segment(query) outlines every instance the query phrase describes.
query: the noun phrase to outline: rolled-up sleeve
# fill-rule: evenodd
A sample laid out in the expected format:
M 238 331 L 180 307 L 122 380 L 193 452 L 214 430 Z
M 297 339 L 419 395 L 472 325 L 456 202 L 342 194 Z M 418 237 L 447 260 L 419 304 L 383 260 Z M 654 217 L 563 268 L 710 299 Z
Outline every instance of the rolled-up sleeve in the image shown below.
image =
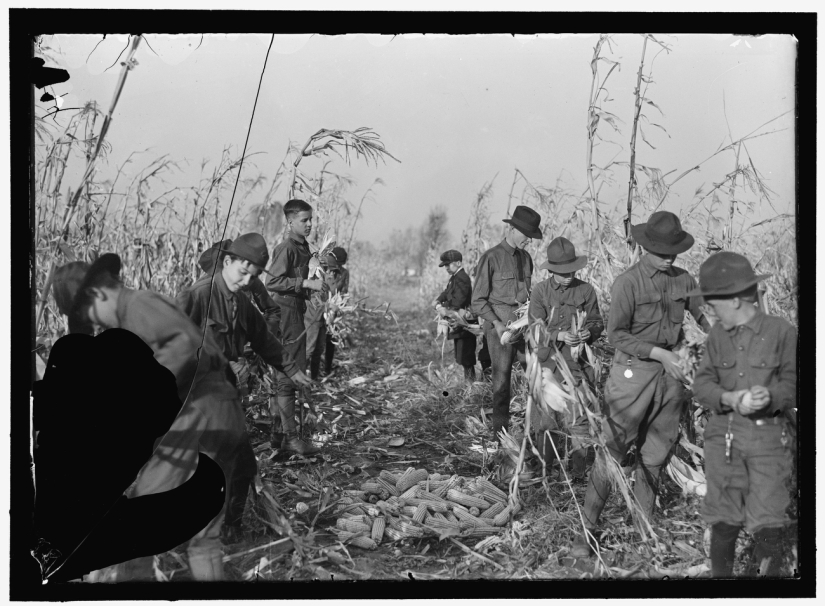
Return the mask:
M 608 325 L 608 334 L 611 344 L 617 349 L 640 358 L 649 358 L 654 346 L 641 340 L 634 336 L 630 332 L 635 305 L 634 305 L 632 285 L 626 273 L 616 278 L 611 291 L 611 304 Z
M 489 302 L 489 298 L 491 289 L 492 271 L 491 260 L 490 255 L 486 254 L 481 257 L 477 270 L 475 282 L 472 293 L 472 311 L 478 316 L 493 324 L 499 321 L 497 316 Z

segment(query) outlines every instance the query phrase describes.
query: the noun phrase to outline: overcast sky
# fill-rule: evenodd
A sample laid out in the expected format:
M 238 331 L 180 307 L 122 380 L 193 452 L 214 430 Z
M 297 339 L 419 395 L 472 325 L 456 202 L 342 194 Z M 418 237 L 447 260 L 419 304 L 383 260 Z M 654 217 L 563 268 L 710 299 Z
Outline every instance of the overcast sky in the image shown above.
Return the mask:
M 262 172 L 271 178 L 291 140 L 302 145 L 319 128 L 353 130 L 364 125 L 375 129 L 390 152 L 402 162 L 373 167 L 355 159 L 350 167 L 337 158 L 327 169 L 351 175 L 357 182 L 348 196 L 356 202 L 378 176 L 384 181 L 357 232 L 361 239 L 383 240 L 393 229 L 420 224 L 430 207 L 440 204 L 448 209 L 450 232 L 459 237 L 478 189 L 497 174 L 491 206 L 495 220 L 504 217 L 514 168 L 519 168 L 533 184 L 552 186 L 560 176 L 563 184 L 579 194 L 586 188 L 586 119 L 591 80 L 590 62 L 597 36 L 376 36 L 275 36 L 249 141 L 249 152 L 267 152 L 244 170 L 244 178 Z M 161 153 L 190 163 L 172 183 L 196 186 L 201 159 L 217 163 L 226 144 L 242 150 L 270 35 L 172 36 L 145 35 L 157 55 L 143 43 L 136 54 L 139 64 L 129 75 L 107 138 L 114 148 L 102 173 L 106 177 L 133 151 L 152 148 L 138 167 Z M 723 35 L 661 36 L 672 52 L 657 55 L 648 96 L 664 112 L 645 104 L 647 117 L 668 131 L 646 126 L 645 135 L 655 149 L 637 139 L 637 162 L 678 174 L 713 154 L 729 133 L 723 110 L 723 92 L 730 130 L 736 139 L 794 107 L 795 42 L 788 36 L 745 38 Z M 94 99 L 107 111 L 121 66 L 108 69 L 126 44 L 126 36 L 56 36 L 48 44 L 59 50 L 72 79 L 54 89 L 68 108 Z M 602 54 L 622 64 L 607 83 L 611 100 L 603 108 L 621 117 L 619 135 L 602 123 L 600 133 L 622 145 L 604 144 L 596 150 L 595 164 L 628 160 L 636 77 L 642 50 L 642 36 L 618 35 Z M 747 143 L 753 161 L 776 194 L 773 207 L 779 212 L 794 212 L 794 141 L 792 112 L 764 129 L 782 131 Z M 734 155 L 725 153 L 676 185 L 665 207 L 672 211 L 689 202 L 698 186 L 720 181 L 734 168 Z M 599 194 L 606 212 L 626 202 L 627 168 L 616 168 L 616 186 L 605 186 Z M 323 161 L 308 157 L 301 166 L 308 171 L 319 170 Z M 648 43 L 647 66 L 658 48 Z M 767 206 L 758 218 L 773 216 Z M 254 202 L 263 198 L 262 192 L 249 198 Z

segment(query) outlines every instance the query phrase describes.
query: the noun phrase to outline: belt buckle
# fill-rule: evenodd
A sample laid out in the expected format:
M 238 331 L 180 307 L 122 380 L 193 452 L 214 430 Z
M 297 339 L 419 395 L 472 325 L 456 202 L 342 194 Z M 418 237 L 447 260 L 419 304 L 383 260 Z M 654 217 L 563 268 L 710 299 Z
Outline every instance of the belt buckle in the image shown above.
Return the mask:
M 760 418 L 755 420 L 755 424 L 758 426 L 766 425 L 768 421 L 765 419 Z

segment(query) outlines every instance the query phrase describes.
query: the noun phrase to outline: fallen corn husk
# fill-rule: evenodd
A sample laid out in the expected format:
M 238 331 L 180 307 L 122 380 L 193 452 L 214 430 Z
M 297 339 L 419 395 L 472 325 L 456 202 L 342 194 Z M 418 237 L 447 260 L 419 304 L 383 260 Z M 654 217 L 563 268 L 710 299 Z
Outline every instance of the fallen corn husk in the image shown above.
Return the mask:
M 704 498 L 707 492 L 707 485 L 705 476 L 702 472 L 692 468 L 676 456 L 670 458 L 671 459 L 666 469 L 671 478 L 680 486 L 685 494 L 693 493 Z
M 355 310 L 357 305 L 350 303 L 350 295 L 335 292 L 328 297 L 324 303 L 324 318 L 328 332 L 336 345 L 344 346 L 346 336 L 351 333 L 351 329 L 346 320 L 346 315 Z

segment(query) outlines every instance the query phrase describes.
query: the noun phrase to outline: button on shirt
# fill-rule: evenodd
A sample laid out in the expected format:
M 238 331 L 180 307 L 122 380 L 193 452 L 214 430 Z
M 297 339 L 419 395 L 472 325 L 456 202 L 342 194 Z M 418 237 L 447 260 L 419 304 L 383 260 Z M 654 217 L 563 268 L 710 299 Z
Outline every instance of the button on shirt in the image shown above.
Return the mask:
M 797 330 L 784 319 L 757 311 L 756 315 L 743 325 L 727 330 L 718 322 L 711 330 L 705 344 L 706 350 L 695 378 L 693 388 L 695 395 L 701 404 L 719 413 L 725 412 L 722 408 L 721 397 L 724 392 L 748 389 L 757 385 L 766 387 L 771 394 L 771 402 L 766 410 L 755 412 L 751 417 L 772 416 L 775 411 L 783 411 L 796 405 L 796 364 Z
M 292 233 L 286 239 L 275 247 L 272 261 L 268 270 L 270 274 L 265 285 L 268 290 L 282 296 L 290 296 L 305 299 L 309 299 L 312 293 L 308 289 L 302 288 L 303 280 L 308 278 L 309 267 L 308 267 L 311 256 L 309 245 L 305 240 L 301 243 Z
M 672 267 L 666 272 L 657 271 L 650 262 L 646 254 L 638 263 L 615 279 L 611 292 L 611 304 L 608 322 L 608 336 L 611 343 L 617 350 L 642 358 L 649 358 L 653 348 L 658 347 L 671 350 L 679 341 L 686 308 L 706 331 L 710 327 L 699 307 L 702 303 L 701 297 L 687 297 L 686 293 L 697 287 L 695 280 L 682 268 Z
M 521 304 L 525 303 L 529 297 L 533 267 L 532 259 L 527 252 L 515 249 L 505 240 L 485 252 L 480 259 L 476 270 L 475 281 L 472 293 L 472 311 L 478 316 L 492 323 L 499 321 L 506 323 L 513 318 L 512 311 Z

